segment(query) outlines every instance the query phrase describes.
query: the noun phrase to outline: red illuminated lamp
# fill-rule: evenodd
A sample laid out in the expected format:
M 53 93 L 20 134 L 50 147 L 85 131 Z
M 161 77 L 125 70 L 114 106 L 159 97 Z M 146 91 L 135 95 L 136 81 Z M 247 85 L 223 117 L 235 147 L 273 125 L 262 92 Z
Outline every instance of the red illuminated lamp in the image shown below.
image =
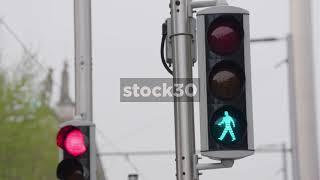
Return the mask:
M 57 145 L 61 148 L 66 151 L 71 155 L 75 157 L 79 156 L 83 154 L 87 151 L 87 148 L 85 140 L 85 136 L 81 131 L 81 130 L 76 127 L 72 126 L 65 126 L 67 127 L 63 127 L 58 133 L 57 138 Z
M 241 42 L 243 38 L 243 31 L 239 23 L 234 18 L 230 17 L 221 17 L 216 20 L 210 25 L 209 30 L 207 36 L 208 44 L 211 50 L 212 51 L 220 55 L 228 55 L 233 53 L 237 50 L 239 49 Z

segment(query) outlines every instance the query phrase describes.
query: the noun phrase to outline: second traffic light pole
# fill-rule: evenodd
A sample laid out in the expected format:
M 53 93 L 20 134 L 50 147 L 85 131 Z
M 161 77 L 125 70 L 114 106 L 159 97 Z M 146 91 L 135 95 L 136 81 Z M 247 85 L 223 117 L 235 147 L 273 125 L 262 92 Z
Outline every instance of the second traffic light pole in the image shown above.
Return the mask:
M 191 0 L 171 0 L 170 3 L 171 11 L 172 29 L 172 33 L 171 37 L 173 44 L 173 53 L 174 57 L 173 68 L 174 83 L 181 79 L 192 78 L 192 67 L 193 63 L 191 57 L 191 44 L 192 38 L 190 18 L 192 18 Z M 194 111 L 193 102 L 188 101 L 186 102 L 179 101 L 176 97 L 174 101 L 175 123 L 175 136 L 176 158 L 176 172 L 177 180 L 195 180 L 194 164 L 195 146 L 194 123 Z
M 76 101 L 75 113 L 76 117 L 81 117 L 82 120 L 93 121 L 92 110 L 92 47 L 92 43 L 91 20 L 91 0 L 74 0 L 74 14 L 75 48 L 75 103 Z M 93 145 L 90 145 L 90 151 L 94 151 L 89 154 L 95 154 L 92 156 L 90 156 L 90 172 L 90 180 L 96 180 L 96 168 L 95 143 L 94 134 L 90 136 L 90 141 Z
M 75 85 L 76 83 L 75 92 L 75 114 L 85 120 L 92 121 L 92 46 L 91 23 L 91 0 L 74 0 L 74 14 L 75 36 Z
M 312 21 L 312 0 L 292 0 L 290 4 L 290 24 L 292 36 L 289 39 L 289 71 L 290 107 L 290 114 L 292 129 L 291 127 L 293 155 L 293 180 L 312 180 L 319 179 L 319 169 L 317 139 L 317 130 L 316 126 L 317 122 L 316 112 L 314 76 L 313 44 Z

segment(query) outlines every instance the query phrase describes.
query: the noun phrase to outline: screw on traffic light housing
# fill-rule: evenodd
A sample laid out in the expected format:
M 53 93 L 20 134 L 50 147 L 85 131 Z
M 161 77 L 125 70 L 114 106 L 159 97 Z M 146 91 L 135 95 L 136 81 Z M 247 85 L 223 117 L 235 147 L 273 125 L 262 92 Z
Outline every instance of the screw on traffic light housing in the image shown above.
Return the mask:
M 64 180 L 88 180 L 93 179 L 94 173 L 96 169 L 95 165 L 96 159 L 94 139 L 94 125 L 90 122 L 85 121 L 81 120 L 73 120 L 62 124 L 60 129 L 57 135 L 56 141 L 57 145 L 60 149 L 60 157 L 61 161 L 57 168 L 57 178 Z
M 252 110 L 250 63 L 249 30 L 249 12 L 241 8 L 229 6 L 215 6 L 199 11 L 197 15 L 197 36 L 199 67 L 200 89 L 201 151 L 202 155 L 215 159 L 235 159 L 245 157 L 253 154 L 253 133 Z

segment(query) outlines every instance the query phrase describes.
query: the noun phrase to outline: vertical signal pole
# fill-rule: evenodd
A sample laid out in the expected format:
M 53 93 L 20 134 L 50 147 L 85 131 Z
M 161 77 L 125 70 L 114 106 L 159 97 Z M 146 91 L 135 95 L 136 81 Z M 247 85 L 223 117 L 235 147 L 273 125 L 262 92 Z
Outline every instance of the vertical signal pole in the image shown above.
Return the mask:
M 93 121 L 92 110 L 92 47 L 92 43 L 91 20 L 91 0 L 74 0 L 74 8 L 75 42 L 75 99 L 76 105 L 75 112 L 76 116 L 81 117 L 81 119 L 92 122 Z M 90 143 L 91 141 L 90 150 L 90 173 L 90 180 L 96 180 L 96 149 L 94 132 L 90 132 Z
M 288 174 L 287 159 L 287 153 L 286 144 L 284 143 L 281 145 L 282 149 L 281 147 L 282 151 L 283 167 L 283 180 L 288 180 Z
M 190 19 L 192 18 L 191 4 L 191 0 L 171 0 L 170 4 L 171 12 L 172 28 L 171 26 L 172 33 L 171 38 L 173 42 L 173 69 L 174 83 L 180 83 L 180 79 L 192 78 L 192 65 L 193 63 L 191 57 L 191 42 L 192 38 L 191 27 L 191 23 Z M 176 172 L 177 180 L 192 180 L 197 179 L 197 175 L 194 177 L 194 163 L 195 147 L 194 124 L 194 109 L 192 101 L 182 101 L 175 97 L 174 101 L 175 121 L 175 136 L 176 158 Z
M 293 67 L 293 49 L 292 36 L 290 33 L 287 38 L 287 43 L 288 63 L 288 80 L 289 100 L 289 113 L 290 127 L 292 154 L 291 152 L 292 162 L 292 172 L 293 180 L 299 180 L 299 169 L 298 165 L 299 161 L 298 162 L 297 147 L 297 126 L 296 113 L 295 115 L 296 109 L 296 105 L 294 91 L 294 80 L 293 76 L 294 72 Z
M 311 8 L 311 0 L 291 0 L 291 21 L 292 43 L 292 56 L 289 63 L 289 72 L 291 96 L 293 110 L 291 112 L 294 125 L 293 134 L 293 154 L 293 160 L 295 160 L 294 173 L 294 180 L 314 180 L 319 179 L 318 170 L 319 172 L 317 142 L 315 98 L 313 60 L 313 48 Z
M 75 85 L 76 83 L 75 94 L 76 106 L 75 111 L 76 115 L 80 116 L 84 119 L 89 120 L 87 121 L 92 121 L 92 51 L 91 20 L 91 0 L 74 0 L 75 34 Z

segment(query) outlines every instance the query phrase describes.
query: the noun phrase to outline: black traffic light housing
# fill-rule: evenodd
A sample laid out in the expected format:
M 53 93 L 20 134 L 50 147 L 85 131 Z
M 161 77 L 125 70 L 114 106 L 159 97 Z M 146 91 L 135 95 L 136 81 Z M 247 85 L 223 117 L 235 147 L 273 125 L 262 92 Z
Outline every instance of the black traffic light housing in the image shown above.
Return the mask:
M 60 162 L 57 168 L 57 178 L 65 180 L 70 180 L 75 179 L 76 176 L 77 178 L 77 180 L 84 180 L 85 176 L 83 166 L 77 159 L 73 158 L 67 158 Z
M 197 13 L 197 31 L 198 53 L 199 67 L 200 89 L 200 117 L 201 139 L 201 154 L 214 159 L 236 159 L 252 155 L 254 147 L 253 142 L 253 130 L 252 109 L 250 60 L 249 27 L 249 12 L 241 8 L 229 6 L 216 6 L 202 10 Z
M 82 120 L 72 120 L 64 123 L 60 125 L 60 129 L 57 135 L 57 145 L 60 149 L 60 160 L 62 161 L 58 164 L 57 171 L 57 178 L 64 180 L 72 180 L 76 178 L 78 180 L 86 180 L 95 179 L 96 174 L 96 159 L 94 139 L 95 126 L 90 122 Z

